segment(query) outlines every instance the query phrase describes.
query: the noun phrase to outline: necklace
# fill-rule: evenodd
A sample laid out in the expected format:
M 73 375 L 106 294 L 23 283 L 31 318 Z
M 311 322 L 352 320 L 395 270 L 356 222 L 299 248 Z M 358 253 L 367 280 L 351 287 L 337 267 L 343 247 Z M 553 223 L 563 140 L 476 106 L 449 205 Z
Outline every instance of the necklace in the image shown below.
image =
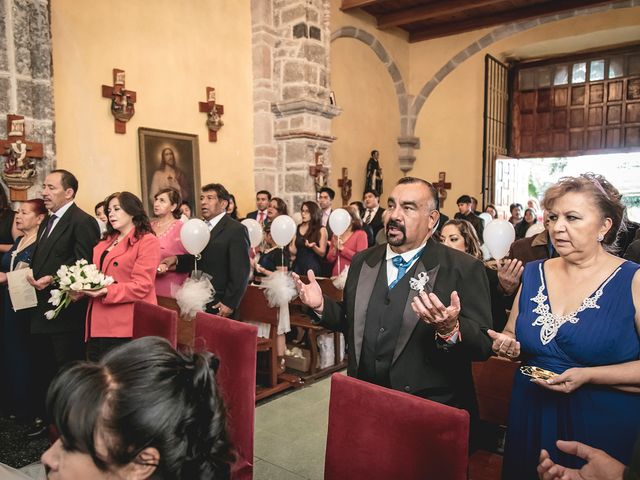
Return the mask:
M 120 242 L 125 236 L 126 235 L 120 235 L 112 244 L 113 247 L 117 246 Z
M 20 241 L 15 251 L 16 253 L 20 251 L 21 251 L 28 246 L 34 241 L 37 234 L 37 232 L 28 236 L 24 236 Z

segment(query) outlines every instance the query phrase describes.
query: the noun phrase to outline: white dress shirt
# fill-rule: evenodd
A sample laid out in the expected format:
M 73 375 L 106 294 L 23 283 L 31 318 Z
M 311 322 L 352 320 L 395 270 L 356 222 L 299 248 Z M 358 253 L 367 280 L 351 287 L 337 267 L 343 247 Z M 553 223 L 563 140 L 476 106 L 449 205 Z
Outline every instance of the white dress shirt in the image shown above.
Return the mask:
M 74 203 L 74 201 L 72 200 L 63 206 L 59 208 L 56 212 L 50 212 L 51 214 L 56 216 L 55 220 L 53 222 L 50 230 L 48 236 L 50 236 L 62 217 Z
M 418 251 L 425 247 L 427 240 L 426 238 L 423 243 L 417 248 L 401 254 L 392 251 L 390 246 L 388 243 L 386 249 L 387 273 L 387 281 L 388 287 L 396 278 L 398 273 L 398 269 L 393 263 L 392 259 L 398 255 L 402 256 L 404 261 L 409 261 L 412 257 L 416 255 Z M 416 257 L 412 263 L 408 266 L 407 271 L 411 269 L 419 257 Z
M 211 219 L 209 220 L 204 220 L 207 225 L 209 229 L 209 231 L 212 231 L 226 213 L 224 210 L 223 212 L 217 215 Z

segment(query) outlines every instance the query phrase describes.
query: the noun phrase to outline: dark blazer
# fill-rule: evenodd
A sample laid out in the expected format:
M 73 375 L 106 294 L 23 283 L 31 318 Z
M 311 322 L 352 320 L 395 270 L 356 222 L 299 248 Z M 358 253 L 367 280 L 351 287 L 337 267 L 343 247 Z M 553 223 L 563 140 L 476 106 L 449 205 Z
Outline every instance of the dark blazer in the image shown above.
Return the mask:
M 370 226 L 373 232 L 373 237 L 375 238 L 379 230 L 383 228 L 383 223 L 382 216 L 384 209 L 381 207 L 379 207 L 376 213 L 371 220 L 368 225 Z M 365 216 L 366 218 L 366 214 L 365 212 Z
M 415 270 L 415 276 L 426 271 L 430 278 L 426 290 L 434 292 L 445 305 L 449 304 L 452 291 L 457 290 L 461 302 L 460 327 L 462 341 L 452 346 L 446 345 L 440 340 L 436 340 L 434 329 L 418 318 L 411 308 L 411 301 L 418 291 L 411 290 L 406 302 L 396 345 L 390 370 L 390 382 L 392 388 L 474 411 L 475 401 L 471 372 L 471 360 L 486 360 L 491 354 L 491 341 L 485 331 L 492 326 L 488 283 L 483 264 L 469 255 L 444 246 L 430 238 Z M 321 323 L 331 329 L 345 332 L 349 348 L 348 371 L 349 376 L 357 376 L 365 328 L 365 321 L 372 291 L 380 268 L 385 259 L 386 245 L 379 245 L 359 253 L 353 258 L 344 290 L 343 303 L 338 303 L 325 296 Z
M 459 219 L 469 221 L 475 229 L 481 244 L 483 243 L 483 237 L 484 223 L 482 219 L 474 213 L 472 212 L 467 215 L 463 215 L 463 214 L 459 212 L 454 215 L 454 219 Z
M 63 265 L 71 265 L 80 259 L 85 259 L 91 264 L 93 249 L 99 240 L 100 234 L 98 225 L 94 218 L 82 210 L 73 203 L 62 217 L 46 239 L 40 239 L 46 228 L 47 221 L 42 222 L 38 234 L 39 239 L 36 244 L 32 262 L 33 275 L 36 280 L 46 275 L 55 275 L 58 269 Z M 53 308 L 48 302 L 52 287 L 37 291 L 38 306 L 28 310 L 30 321 L 31 332 L 38 334 L 48 334 L 78 331 L 82 331 L 86 314 L 87 299 L 72 303 L 54 319 L 48 321 L 44 316 L 45 312 Z
M 247 229 L 239 222 L 225 214 L 218 223 L 211 231 L 209 242 L 201 254 L 202 259 L 197 262 L 198 269 L 212 276 L 212 281 L 215 292 L 214 303 L 221 302 L 226 306 L 234 310 L 237 308 L 247 288 L 250 271 L 250 264 L 249 255 L 250 243 Z M 182 272 L 191 272 L 194 268 L 194 256 L 189 254 L 178 255 L 178 263 L 175 271 Z

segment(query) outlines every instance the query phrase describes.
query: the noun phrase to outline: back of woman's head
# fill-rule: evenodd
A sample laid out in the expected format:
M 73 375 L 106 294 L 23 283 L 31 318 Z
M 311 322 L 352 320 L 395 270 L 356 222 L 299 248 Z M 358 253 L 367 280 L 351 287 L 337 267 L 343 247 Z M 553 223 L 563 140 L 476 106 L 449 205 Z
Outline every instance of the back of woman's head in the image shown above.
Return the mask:
M 227 478 L 231 456 L 225 428 L 225 414 L 214 376 L 218 361 L 209 353 L 182 354 L 175 351 L 166 340 L 156 337 L 145 337 L 128 343 L 111 351 L 97 364 L 85 362 L 75 364 L 58 375 L 50 387 L 47 399 L 47 406 L 66 449 L 89 454 L 98 468 L 106 472 L 131 463 L 139 463 L 138 455 L 146 448 L 156 448 L 160 456 L 155 471 L 150 478 L 167 479 L 192 479 Z M 95 449 L 100 438 L 101 453 Z

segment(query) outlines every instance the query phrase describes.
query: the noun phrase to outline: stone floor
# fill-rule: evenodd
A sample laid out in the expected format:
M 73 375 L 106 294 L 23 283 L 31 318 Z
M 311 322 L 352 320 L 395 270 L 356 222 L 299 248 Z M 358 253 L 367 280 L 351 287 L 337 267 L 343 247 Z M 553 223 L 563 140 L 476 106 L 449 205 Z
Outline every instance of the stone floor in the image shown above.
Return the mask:
M 330 385 L 329 377 L 310 386 L 285 393 L 277 398 L 263 402 L 256 408 L 254 456 L 254 480 L 319 480 L 323 477 Z M 22 472 L 31 478 L 39 480 L 45 478 L 42 466 L 37 462 L 41 453 L 46 449 L 46 440 L 30 442 L 20 440 L 24 432 L 17 427 L 7 422 L 0 422 L 0 462 L 15 467 L 21 467 Z

